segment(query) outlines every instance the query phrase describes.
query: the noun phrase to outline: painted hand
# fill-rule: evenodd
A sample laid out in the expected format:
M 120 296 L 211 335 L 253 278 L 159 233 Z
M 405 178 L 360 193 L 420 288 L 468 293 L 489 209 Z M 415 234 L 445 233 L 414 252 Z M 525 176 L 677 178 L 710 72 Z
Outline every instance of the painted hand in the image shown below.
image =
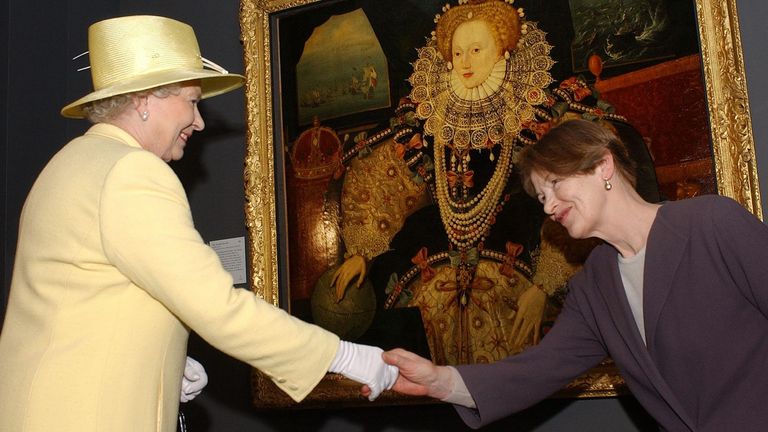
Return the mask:
M 515 346 L 521 346 L 529 337 L 533 336 L 533 345 L 538 344 L 540 339 L 540 330 L 546 303 L 546 295 L 537 285 L 533 285 L 522 293 L 518 300 L 518 309 L 513 324 L 511 332 Z
M 354 255 L 345 260 L 342 264 L 334 273 L 331 283 L 335 288 L 337 302 L 343 298 L 347 288 L 354 278 L 358 278 L 355 282 L 355 287 L 359 288 L 366 276 L 366 265 L 365 258 L 359 255 Z

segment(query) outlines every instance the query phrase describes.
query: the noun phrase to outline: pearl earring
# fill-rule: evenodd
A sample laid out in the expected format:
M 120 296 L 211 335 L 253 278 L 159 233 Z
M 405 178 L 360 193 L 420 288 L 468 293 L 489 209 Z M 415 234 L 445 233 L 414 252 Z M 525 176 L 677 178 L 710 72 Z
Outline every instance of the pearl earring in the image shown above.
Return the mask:
M 606 191 L 610 191 L 612 189 L 612 185 L 609 180 L 610 179 L 605 178 L 604 181 L 605 182 L 604 187 Z
M 142 120 L 143 121 L 147 121 L 149 117 L 149 112 L 147 111 L 143 111 L 142 113 L 141 111 L 140 117 Z

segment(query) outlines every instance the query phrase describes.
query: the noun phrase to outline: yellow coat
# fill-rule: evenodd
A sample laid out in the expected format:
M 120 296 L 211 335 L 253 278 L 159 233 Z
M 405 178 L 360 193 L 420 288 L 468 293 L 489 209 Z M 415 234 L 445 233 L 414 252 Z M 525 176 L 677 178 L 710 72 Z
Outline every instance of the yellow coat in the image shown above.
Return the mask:
M 188 333 L 192 329 L 216 348 L 265 372 L 275 383 L 295 400 L 303 399 L 324 375 L 338 348 L 338 338 L 329 332 L 303 322 L 260 299 L 248 290 L 234 288 L 216 253 L 205 244 L 194 227 L 185 191 L 170 167 L 119 128 L 100 123 L 65 146 L 46 166 L 31 190 L 22 211 L 17 252 L 6 319 L 0 335 L 0 432 L 26 431 L 129 432 L 175 430 Z

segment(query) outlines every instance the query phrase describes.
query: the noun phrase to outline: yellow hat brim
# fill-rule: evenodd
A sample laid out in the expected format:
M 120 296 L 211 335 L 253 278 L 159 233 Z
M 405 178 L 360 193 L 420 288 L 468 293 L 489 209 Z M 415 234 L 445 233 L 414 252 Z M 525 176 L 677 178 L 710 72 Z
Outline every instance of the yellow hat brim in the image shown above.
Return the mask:
M 218 72 L 200 69 L 189 70 L 179 69 L 167 70 L 137 77 L 122 83 L 118 83 L 91 93 L 65 106 L 61 111 L 61 115 L 68 118 L 86 118 L 82 108 L 88 103 L 119 95 L 142 91 L 170 84 L 193 80 L 200 80 L 201 90 L 201 95 L 203 99 L 222 94 L 241 87 L 245 81 L 244 76 L 237 74 L 222 74 Z

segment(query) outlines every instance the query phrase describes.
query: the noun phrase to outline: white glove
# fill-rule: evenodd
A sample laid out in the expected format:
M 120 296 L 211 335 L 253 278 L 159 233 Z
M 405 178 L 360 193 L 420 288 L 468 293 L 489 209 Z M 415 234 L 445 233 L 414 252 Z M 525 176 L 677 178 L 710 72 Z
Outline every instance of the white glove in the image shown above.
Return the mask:
M 187 356 L 182 382 L 181 389 L 180 402 L 185 403 L 193 399 L 201 393 L 203 388 L 208 384 L 208 377 L 203 366 L 191 357 Z
M 357 344 L 341 340 L 335 357 L 329 369 L 330 372 L 339 373 L 348 378 L 366 385 L 370 388 L 371 392 L 367 399 L 374 401 L 383 391 L 391 389 L 397 379 L 399 372 L 398 368 L 384 363 L 382 356 L 383 350 L 377 347 Z

